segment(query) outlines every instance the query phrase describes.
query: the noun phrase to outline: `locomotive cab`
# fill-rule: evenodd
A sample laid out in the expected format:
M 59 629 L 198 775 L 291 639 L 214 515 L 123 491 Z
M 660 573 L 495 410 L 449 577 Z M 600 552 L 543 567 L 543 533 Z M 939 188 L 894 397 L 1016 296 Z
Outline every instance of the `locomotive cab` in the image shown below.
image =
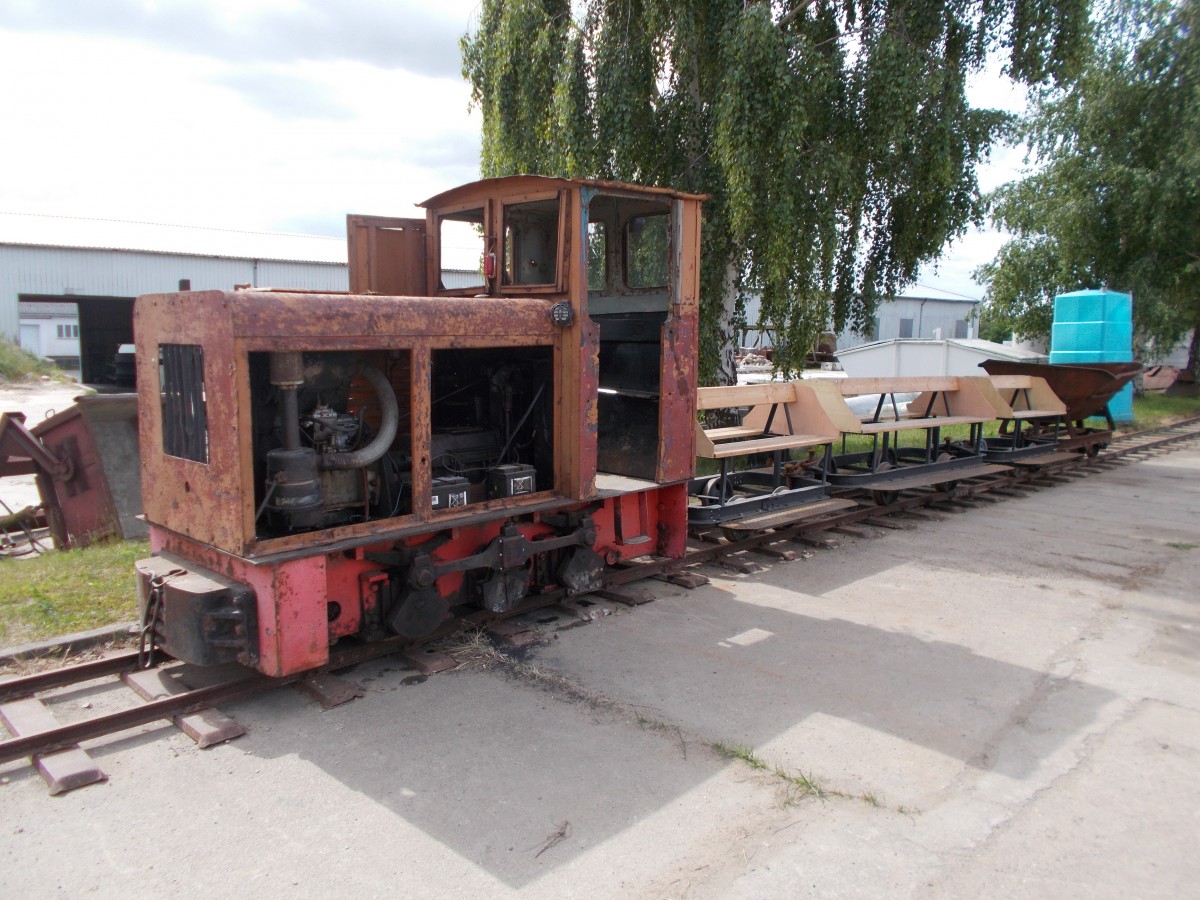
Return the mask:
M 648 553 L 681 555 L 686 527 L 686 482 L 692 473 L 700 196 L 601 182 L 518 176 L 467 185 L 427 200 L 425 220 L 348 216 L 349 294 L 259 289 L 178 293 L 140 297 L 135 307 L 144 499 L 155 557 L 140 564 L 147 631 L 169 652 L 198 663 L 240 660 L 277 676 L 321 665 L 339 638 L 424 637 L 471 609 L 500 616 L 556 592 L 597 588 L 605 566 Z M 203 597 L 184 595 L 184 582 L 203 585 Z

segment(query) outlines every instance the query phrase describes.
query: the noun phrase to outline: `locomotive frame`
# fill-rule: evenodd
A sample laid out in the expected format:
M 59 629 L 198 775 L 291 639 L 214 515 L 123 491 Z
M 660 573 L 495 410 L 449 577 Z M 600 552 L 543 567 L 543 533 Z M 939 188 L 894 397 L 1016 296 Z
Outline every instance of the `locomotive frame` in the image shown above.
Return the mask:
M 682 556 L 686 544 L 688 482 L 694 471 L 700 208 L 704 196 L 609 182 L 517 176 L 468 184 L 425 201 L 425 220 L 348 216 L 350 293 L 336 294 L 256 289 L 141 296 L 135 306 L 143 496 L 153 556 L 136 564 L 145 636 L 176 658 L 205 665 L 237 660 L 274 677 L 327 663 L 330 645 L 343 638 L 424 637 L 462 607 L 506 613 L 542 591 L 596 589 L 604 567 L 645 555 Z M 470 244 L 468 262 L 452 283 L 455 242 Z

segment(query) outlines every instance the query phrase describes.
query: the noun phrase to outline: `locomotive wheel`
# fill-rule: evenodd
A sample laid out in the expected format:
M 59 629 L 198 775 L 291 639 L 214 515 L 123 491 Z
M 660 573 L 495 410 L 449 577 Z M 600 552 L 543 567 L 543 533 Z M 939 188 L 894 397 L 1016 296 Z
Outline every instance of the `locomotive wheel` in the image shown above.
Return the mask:
M 899 498 L 901 492 L 897 490 L 881 490 L 872 490 L 872 498 L 877 505 L 884 506 L 890 505 L 896 502 Z M 891 462 L 883 461 L 876 466 L 876 472 L 892 470 L 894 466 Z

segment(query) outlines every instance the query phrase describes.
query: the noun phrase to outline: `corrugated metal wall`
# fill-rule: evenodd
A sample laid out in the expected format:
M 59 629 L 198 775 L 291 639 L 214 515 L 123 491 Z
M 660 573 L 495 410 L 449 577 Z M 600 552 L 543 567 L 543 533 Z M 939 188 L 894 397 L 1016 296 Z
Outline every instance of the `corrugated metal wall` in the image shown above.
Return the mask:
M 956 323 L 968 321 L 975 303 L 934 298 L 913 298 L 901 297 L 880 303 L 877 309 L 878 333 L 864 336 L 847 330 L 837 336 L 837 349 L 844 349 L 858 346 L 878 340 L 887 340 L 901 337 L 902 320 L 911 318 L 911 338 L 931 338 L 936 329 L 941 329 L 941 339 L 956 338 Z M 753 328 L 760 318 L 760 301 L 756 295 L 748 295 L 746 302 L 746 321 L 750 326 L 744 346 L 751 347 L 771 347 L 771 338 Z M 968 327 L 973 331 L 976 327 L 972 322 Z
M 941 340 L 972 335 L 977 326 L 968 321 L 974 307 L 974 303 L 930 298 L 897 298 L 880 304 L 877 309 L 878 333 L 864 337 L 847 330 L 838 336 L 838 349 L 860 346 L 875 340 L 881 341 L 899 338 L 932 339 L 939 330 Z M 902 333 L 904 320 L 910 320 L 911 333 Z M 965 332 L 956 335 L 956 323 L 965 323 L 959 328 Z
M 344 291 L 348 289 L 347 265 L 343 264 L 239 259 L 118 251 L 0 245 L 0 334 L 14 342 L 18 333 L 18 296 L 23 295 L 119 297 L 133 298 L 143 294 L 176 291 L 181 279 L 189 279 L 193 290 L 230 289 L 236 284 L 253 284 L 258 286 L 310 290 Z

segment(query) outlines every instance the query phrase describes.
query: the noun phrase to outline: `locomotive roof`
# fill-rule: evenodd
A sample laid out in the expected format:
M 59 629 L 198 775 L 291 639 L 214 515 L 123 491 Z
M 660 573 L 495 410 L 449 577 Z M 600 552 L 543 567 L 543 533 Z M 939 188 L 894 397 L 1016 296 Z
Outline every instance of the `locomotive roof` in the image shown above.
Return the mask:
M 620 191 L 683 199 L 706 200 L 710 195 L 684 192 L 664 187 L 655 187 L 603 180 L 575 178 L 563 178 L 535 175 L 512 175 L 481 180 L 456 187 L 434 196 L 416 205 L 425 208 L 453 205 L 458 199 L 483 193 L 493 194 L 535 190 L 554 190 L 566 187 L 591 187 L 604 191 Z

